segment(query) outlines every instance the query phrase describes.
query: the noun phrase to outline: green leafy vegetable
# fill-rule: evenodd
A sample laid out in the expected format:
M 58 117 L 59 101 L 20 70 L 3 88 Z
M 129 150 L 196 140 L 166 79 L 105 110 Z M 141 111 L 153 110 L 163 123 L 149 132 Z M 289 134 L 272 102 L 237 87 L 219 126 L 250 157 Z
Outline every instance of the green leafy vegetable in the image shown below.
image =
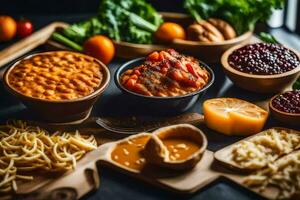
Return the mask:
M 267 20 L 271 14 L 273 9 L 279 9 L 283 7 L 285 0 L 185 0 L 184 5 L 185 9 L 198 21 L 212 17 L 220 18 L 230 23 L 235 29 L 239 35 L 247 31 L 254 29 L 256 22 L 260 20 L 263 21 Z
M 116 41 L 124 41 L 134 43 L 147 44 L 152 43 L 152 36 L 159 26 L 163 21 L 162 18 L 153 7 L 144 0 L 101 0 L 99 8 L 98 15 L 89 19 L 85 21 L 74 24 L 67 28 L 62 31 L 62 34 L 66 37 L 75 42 L 81 44 L 88 38 L 94 35 L 99 34 L 103 34 Z
M 55 32 L 55 33 L 52 34 L 52 39 L 53 39 L 59 42 L 63 43 L 69 47 L 74 49 L 78 51 L 82 51 L 84 49 L 81 46 L 76 43 L 72 41 L 60 34 Z
M 265 32 L 261 32 L 259 35 L 260 39 L 265 42 L 267 43 L 278 44 L 279 44 L 279 43 L 274 36 L 270 34 Z
M 292 85 L 294 86 L 292 86 L 294 90 L 300 90 L 300 76 L 299 76 L 295 83 Z

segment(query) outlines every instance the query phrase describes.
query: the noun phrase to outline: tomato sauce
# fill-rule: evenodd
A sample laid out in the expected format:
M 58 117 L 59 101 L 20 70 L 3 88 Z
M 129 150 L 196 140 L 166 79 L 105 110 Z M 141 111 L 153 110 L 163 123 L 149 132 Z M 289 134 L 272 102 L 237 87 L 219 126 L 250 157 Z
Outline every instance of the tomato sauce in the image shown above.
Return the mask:
M 139 66 L 129 69 L 122 74 L 120 78 L 121 83 L 127 90 L 147 96 L 158 96 L 162 97 L 181 96 L 194 92 L 201 89 L 208 83 L 210 76 L 209 72 L 205 68 L 201 66 L 198 60 L 192 57 L 179 54 L 179 53 L 172 49 L 168 49 L 168 50 L 152 53 L 146 58 L 144 63 Z

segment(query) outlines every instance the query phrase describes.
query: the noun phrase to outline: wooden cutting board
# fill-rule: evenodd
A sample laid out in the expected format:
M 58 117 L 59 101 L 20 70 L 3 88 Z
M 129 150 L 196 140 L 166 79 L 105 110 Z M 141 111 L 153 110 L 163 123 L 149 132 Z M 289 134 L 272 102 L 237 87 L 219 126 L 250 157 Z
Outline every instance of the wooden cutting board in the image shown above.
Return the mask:
M 99 158 L 97 150 L 87 153 L 82 159 L 78 161 L 77 165 L 75 170 L 67 172 L 63 174 L 47 174 L 38 172 L 38 171 L 34 173 L 34 177 L 33 181 L 21 182 L 17 182 L 18 188 L 16 194 L 17 198 L 24 199 L 45 199 L 45 200 L 53 198 L 49 196 L 55 191 L 59 192 L 70 197 L 70 200 L 74 200 L 79 198 L 90 191 L 99 188 L 100 180 L 97 166 Z M 99 145 L 119 139 L 120 137 L 113 134 L 107 131 L 96 125 L 95 124 L 95 128 L 89 128 L 84 126 L 84 124 L 77 128 L 83 134 L 90 134 L 94 135 L 97 140 L 98 145 Z M 0 195 L 0 199 L 12 199 L 11 193 L 8 195 Z M 65 128 L 63 127 L 56 126 L 52 129 L 59 130 L 65 130 Z M 76 126 L 74 126 L 71 130 L 75 130 Z M 88 124 L 90 125 L 90 121 Z
M 212 164 L 214 160 L 213 152 L 208 150 L 204 154 L 201 160 L 192 170 L 185 172 L 179 172 L 161 169 L 161 168 L 152 167 L 145 173 L 132 172 L 123 168 L 121 168 L 114 164 L 111 160 L 108 155 L 113 147 L 114 147 L 116 142 L 112 142 L 102 145 L 99 149 L 99 155 L 100 163 L 117 170 L 118 171 L 151 184 L 160 187 L 167 189 L 173 192 L 180 193 L 192 193 L 196 191 L 209 183 L 217 178 L 219 174 L 212 170 Z
M 50 24 L 39 30 L 35 32 L 31 35 L 23 39 L 4 49 L 0 51 L 0 68 L 5 65 L 14 60 L 27 53 L 40 45 L 45 44 L 45 42 L 49 39 L 52 34 L 57 28 L 61 28 L 66 27 L 69 25 L 63 22 L 54 22 Z
M 35 199 L 40 198 L 45 200 L 51 198 L 48 196 L 55 192 L 59 192 L 69 196 L 71 200 L 78 199 L 90 191 L 98 188 L 100 184 L 99 173 L 97 167 L 101 159 L 102 152 L 105 145 L 107 143 L 119 140 L 127 136 L 127 135 L 118 134 L 107 131 L 95 123 L 96 118 L 90 118 L 81 124 L 73 125 L 45 124 L 36 122 L 32 122 L 33 125 L 37 125 L 51 131 L 58 130 L 62 131 L 64 130 L 71 131 L 78 130 L 82 134 L 94 135 L 99 146 L 96 150 L 89 152 L 80 160 L 78 162 L 75 170 L 67 172 L 64 174 L 48 174 L 36 172 L 34 176 L 34 180 L 29 182 L 17 182 L 18 186 L 17 197 L 21 199 Z M 196 113 L 190 113 L 181 115 L 169 121 L 170 124 L 177 123 L 191 123 L 195 124 L 203 122 L 203 116 Z M 0 199 L 11 199 L 12 195 L 2 195 Z M 214 158 L 211 155 L 210 158 Z
M 192 170 L 184 172 L 179 172 L 167 170 L 160 168 L 152 167 L 146 172 L 133 172 L 120 167 L 113 162 L 110 158 L 110 154 L 112 149 L 118 141 L 114 141 L 103 145 L 98 149 L 99 153 L 99 163 L 106 166 L 116 170 L 129 176 L 148 183 L 155 186 L 166 189 L 174 193 L 189 194 L 193 193 L 204 187 L 218 178 L 223 177 L 230 179 L 242 186 L 246 188 L 243 184 L 244 178 L 248 175 L 244 173 L 240 173 L 225 167 L 222 163 L 214 159 L 214 154 L 212 151 L 206 150 L 201 160 Z M 252 191 L 269 199 L 275 199 L 279 191 L 275 188 L 269 188 L 262 193 L 257 190 L 252 190 Z

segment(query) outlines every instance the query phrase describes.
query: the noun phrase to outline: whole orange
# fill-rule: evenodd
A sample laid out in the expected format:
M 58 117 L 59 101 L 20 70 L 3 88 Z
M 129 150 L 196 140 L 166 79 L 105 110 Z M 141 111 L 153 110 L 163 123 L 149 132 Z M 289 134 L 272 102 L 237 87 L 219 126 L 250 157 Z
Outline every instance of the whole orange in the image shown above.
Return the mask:
M 113 58 L 115 53 L 115 50 L 113 42 L 107 37 L 102 35 L 95 35 L 87 40 L 84 44 L 83 46 L 84 50 L 85 53 L 94 57 L 98 59 L 104 63 L 104 64 L 108 64 Z
M 11 40 L 15 35 L 17 30 L 17 26 L 15 21 L 12 17 L 8 16 L 0 16 L 0 42 L 7 41 Z
M 185 31 L 182 26 L 181 26 L 178 24 L 170 22 L 165 22 L 159 27 L 155 34 L 156 39 L 160 41 L 169 42 L 170 42 L 175 39 L 183 39 L 183 41 L 186 37 Z

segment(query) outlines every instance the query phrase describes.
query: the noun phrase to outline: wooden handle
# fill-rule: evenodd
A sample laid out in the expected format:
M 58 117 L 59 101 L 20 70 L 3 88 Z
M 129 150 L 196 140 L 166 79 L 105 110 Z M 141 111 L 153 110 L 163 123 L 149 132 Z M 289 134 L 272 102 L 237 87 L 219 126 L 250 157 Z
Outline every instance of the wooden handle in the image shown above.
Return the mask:
M 47 26 L 34 33 L 33 34 L 6 48 L 0 52 L 0 68 L 4 66 L 6 64 L 21 56 L 47 41 L 56 28 L 61 27 L 66 27 L 69 25 L 68 24 L 61 22 L 54 22 Z

